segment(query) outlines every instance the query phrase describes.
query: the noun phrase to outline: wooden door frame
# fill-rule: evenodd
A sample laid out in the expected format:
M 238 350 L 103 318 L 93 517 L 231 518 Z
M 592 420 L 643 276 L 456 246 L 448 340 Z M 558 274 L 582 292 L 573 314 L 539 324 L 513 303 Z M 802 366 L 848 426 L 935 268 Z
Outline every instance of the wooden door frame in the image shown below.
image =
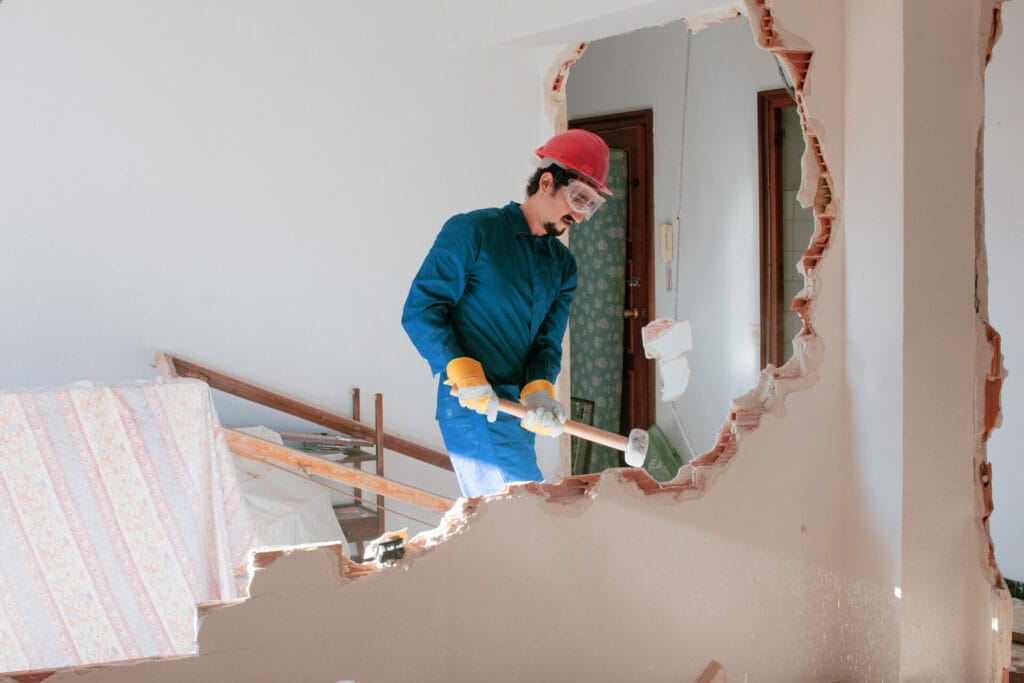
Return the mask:
M 763 369 L 768 363 L 779 366 L 784 358 L 784 323 L 783 256 L 782 157 L 781 153 L 782 137 L 781 109 L 797 105 L 786 89 L 777 89 L 757 92 L 760 236 L 760 364 Z
M 582 128 L 598 134 L 612 147 L 630 150 L 627 160 L 627 262 L 626 279 L 639 278 L 640 287 L 626 287 L 625 309 L 637 308 L 640 312 L 640 317 L 624 320 L 624 352 L 629 349 L 643 359 L 641 328 L 653 317 L 655 309 L 653 203 L 653 110 L 645 109 L 607 115 L 579 118 L 569 121 L 569 128 Z M 647 429 L 655 420 L 655 378 L 653 361 L 644 359 L 642 371 L 634 374 L 630 383 L 635 397 L 627 397 L 627 367 L 623 367 L 623 405 L 630 409 L 622 411 L 620 417 L 622 434 L 634 428 Z

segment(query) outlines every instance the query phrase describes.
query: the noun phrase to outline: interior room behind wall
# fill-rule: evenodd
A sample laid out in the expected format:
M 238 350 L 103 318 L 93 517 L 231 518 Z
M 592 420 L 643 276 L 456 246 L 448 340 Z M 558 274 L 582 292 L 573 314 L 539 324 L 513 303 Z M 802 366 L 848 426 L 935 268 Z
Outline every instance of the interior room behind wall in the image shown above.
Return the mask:
M 785 86 L 777 61 L 757 45 L 746 18 L 715 25 L 691 35 L 682 21 L 592 42 L 571 72 L 567 85 L 567 101 L 570 119 L 648 108 L 653 110 L 654 164 L 652 233 L 662 222 L 672 224 L 675 241 L 671 255 L 662 253 L 660 243 L 653 255 L 655 304 L 646 319 L 665 317 L 689 321 L 693 331 L 693 350 L 687 354 L 692 368 L 687 390 L 675 404 L 678 420 L 668 404 L 658 401 L 656 421 L 675 449 L 688 460 L 710 449 L 727 414 L 730 400 L 754 387 L 760 368 L 758 256 L 758 153 L 756 92 Z M 806 224 L 800 224 L 788 247 L 794 260 L 807 245 Z M 798 292 L 802 277 L 793 269 L 786 294 Z

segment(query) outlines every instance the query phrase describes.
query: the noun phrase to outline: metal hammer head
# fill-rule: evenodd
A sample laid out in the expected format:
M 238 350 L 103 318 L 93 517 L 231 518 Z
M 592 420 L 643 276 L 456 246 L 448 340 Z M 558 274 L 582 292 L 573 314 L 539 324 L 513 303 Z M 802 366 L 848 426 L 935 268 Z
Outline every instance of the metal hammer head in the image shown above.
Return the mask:
M 644 465 L 649 444 L 649 434 L 644 430 L 636 428 L 630 431 L 628 439 L 628 444 L 624 453 L 626 463 L 632 467 L 640 467 Z

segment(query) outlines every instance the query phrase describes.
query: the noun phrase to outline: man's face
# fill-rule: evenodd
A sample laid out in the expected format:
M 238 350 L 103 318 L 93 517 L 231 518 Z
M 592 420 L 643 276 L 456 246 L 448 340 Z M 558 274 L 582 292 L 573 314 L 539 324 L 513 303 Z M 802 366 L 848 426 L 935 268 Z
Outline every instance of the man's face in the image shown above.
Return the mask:
M 548 236 L 556 237 L 562 235 L 573 222 L 582 222 L 583 215 L 572 211 L 561 187 L 555 188 L 553 187 L 548 197 L 550 208 L 549 219 L 545 218 L 543 225 Z
M 564 187 L 556 187 L 553 178 L 548 174 L 542 178 L 540 190 L 544 193 L 544 201 L 541 207 L 541 216 L 542 224 L 548 236 L 556 237 L 561 235 L 574 223 L 582 222 L 587 216 L 583 213 L 574 211 L 568 200 Z

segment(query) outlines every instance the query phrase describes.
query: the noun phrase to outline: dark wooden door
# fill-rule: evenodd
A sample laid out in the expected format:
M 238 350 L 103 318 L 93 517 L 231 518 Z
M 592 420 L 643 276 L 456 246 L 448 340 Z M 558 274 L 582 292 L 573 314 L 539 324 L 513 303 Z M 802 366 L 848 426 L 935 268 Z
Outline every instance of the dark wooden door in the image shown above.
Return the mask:
M 785 89 L 761 91 L 757 94 L 759 145 L 760 258 L 760 285 L 761 343 L 760 362 L 762 368 L 769 364 L 780 366 L 787 358 L 784 348 L 783 322 L 787 307 L 783 289 L 783 217 L 782 150 L 783 140 L 781 115 L 783 109 L 795 107 L 795 102 Z
M 623 435 L 633 428 L 647 429 L 654 421 L 654 361 L 644 358 L 641 329 L 654 316 L 653 247 L 653 161 L 652 110 L 644 110 L 611 115 L 576 119 L 569 122 L 569 127 L 586 129 L 602 137 L 609 147 L 626 151 L 628 165 L 625 303 L 623 314 L 623 360 L 621 428 Z

